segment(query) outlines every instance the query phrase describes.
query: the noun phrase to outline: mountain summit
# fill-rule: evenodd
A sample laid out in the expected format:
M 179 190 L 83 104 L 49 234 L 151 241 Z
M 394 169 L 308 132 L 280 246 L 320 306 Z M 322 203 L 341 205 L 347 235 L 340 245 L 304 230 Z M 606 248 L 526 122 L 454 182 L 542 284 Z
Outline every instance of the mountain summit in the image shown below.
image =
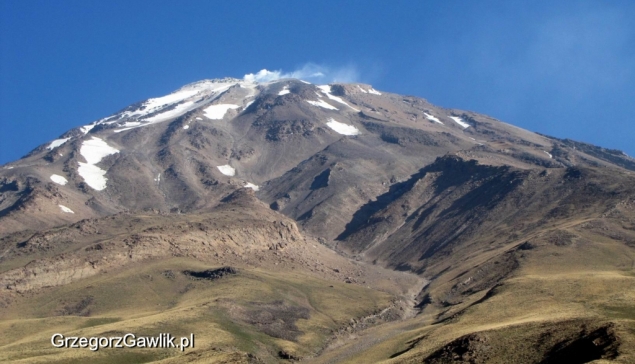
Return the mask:
M 372 86 L 363 84 L 314 85 L 298 79 L 277 79 L 266 82 L 255 81 L 273 77 L 271 72 L 264 70 L 243 79 L 227 78 L 201 81 L 189 84 L 168 95 L 133 104 L 112 115 L 62 134 L 59 138 L 38 147 L 21 160 L 5 165 L 0 171 L 4 198 L 0 205 L 1 233 L 37 228 L 125 211 L 161 210 L 198 211 L 213 205 L 234 189 L 244 187 L 255 189 L 261 198 L 287 215 L 300 220 L 312 231 L 323 231 L 323 225 L 329 221 L 329 239 L 344 233 L 344 225 L 363 204 L 386 192 L 395 182 L 405 180 L 438 157 L 450 154 L 489 165 L 509 165 L 523 169 L 580 166 L 611 166 L 635 170 L 635 161 L 621 152 L 539 135 L 472 112 L 437 107 L 422 99 L 376 91 Z
M 183 334 L 194 330 L 202 337 L 196 353 L 199 362 L 271 362 L 313 358 L 318 362 L 522 362 L 551 363 L 574 357 L 580 363 L 598 359 L 635 361 L 635 270 L 635 160 L 620 151 L 538 134 L 474 112 L 438 107 L 421 98 L 380 91 L 361 83 L 314 84 L 264 70 L 241 79 L 227 78 L 189 83 L 171 94 L 135 103 L 114 114 L 69 131 L 0 169 L 0 306 L 0 331 L 18 324 L 21 337 L 0 339 L 0 358 L 35 357 L 52 348 L 40 345 L 58 321 L 68 333 L 98 335 L 121 331 L 124 326 L 142 332 L 162 332 L 164 324 Z M 132 351 L 116 360 L 181 360 L 180 353 Z M 17 354 L 14 340 L 30 342 L 35 351 Z M 69 359 L 57 350 L 55 360 Z

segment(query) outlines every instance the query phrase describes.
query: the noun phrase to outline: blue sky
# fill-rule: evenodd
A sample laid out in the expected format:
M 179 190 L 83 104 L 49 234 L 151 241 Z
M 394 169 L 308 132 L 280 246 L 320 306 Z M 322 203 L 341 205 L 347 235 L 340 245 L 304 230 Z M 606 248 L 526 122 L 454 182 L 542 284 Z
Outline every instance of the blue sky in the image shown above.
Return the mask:
M 635 1 L 397 1 L 142 1 L 57 1 L 0 1 L 0 164 L 17 159 L 39 145 L 69 130 L 113 113 L 137 101 L 163 95 L 187 83 L 206 78 L 239 77 L 263 68 L 293 72 L 311 65 L 325 71 L 328 77 L 370 83 L 380 90 L 423 97 L 440 106 L 477 111 L 530 130 L 623 150 L 635 157 Z

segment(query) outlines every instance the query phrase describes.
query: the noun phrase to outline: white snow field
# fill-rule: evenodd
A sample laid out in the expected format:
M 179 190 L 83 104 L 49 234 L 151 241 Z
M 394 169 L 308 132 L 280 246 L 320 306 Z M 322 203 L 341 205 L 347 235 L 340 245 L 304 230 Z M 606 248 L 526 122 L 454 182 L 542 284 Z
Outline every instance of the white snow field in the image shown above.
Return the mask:
M 219 104 L 215 105 L 212 105 L 204 109 L 204 114 L 207 118 L 219 120 L 223 118 L 229 109 L 236 109 L 240 107 L 238 105 L 230 104 Z
M 123 124 L 121 129 L 114 130 L 116 133 L 169 120 L 182 115 L 191 110 L 204 104 L 212 102 L 231 87 L 236 85 L 240 85 L 240 80 L 234 79 L 224 79 L 220 80 L 206 80 L 197 82 L 187 85 L 176 91 L 168 95 L 149 99 L 135 107 L 114 115 L 109 116 L 82 127 L 80 129 L 84 134 L 88 133 L 95 125 L 117 123 L 123 120 L 133 119 Z M 246 88 L 253 88 L 250 84 Z
M 194 104 L 194 101 L 188 101 L 177 105 L 174 108 L 146 118 L 143 120 L 152 123 L 157 123 L 161 122 L 180 116 L 191 109 Z
M 332 118 L 331 117 L 327 123 L 328 128 L 329 127 L 336 132 L 343 135 L 351 136 L 360 134 L 360 131 L 355 127 L 354 126 L 343 123 L 337 121 Z
M 74 211 L 73 211 L 69 208 L 65 206 L 60 204 L 61 205 L 58 205 L 63 212 L 68 213 L 74 214 Z
M 218 170 L 223 174 L 227 176 L 234 176 L 235 174 L 235 169 L 229 165 L 227 164 L 228 165 L 217 166 Z
M 140 107 L 133 111 L 126 111 L 121 114 L 120 118 L 125 117 L 131 117 L 142 118 L 147 115 L 172 106 L 178 103 L 177 107 L 182 111 L 187 108 L 180 103 L 196 96 L 216 96 L 238 83 L 238 80 L 222 80 L 218 81 L 210 80 L 204 80 L 187 85 L 176 91 L 165 96 L 149 99 L 144 102 Z M 154 122 L 159 122 L 153 117 L 146 119 Z M 192 105 L 195 101 L 189 100 L 186 104 Z M 176 111 L 171 114 L 176 114 Z
M 80 149 L 80 153 L 86 161 L 86 163 L 78 162 L 79 166 L 78 171 L 79 174 L 90 187 L 98 191 L 105 189 L 107 184 L 106 171 L 96 166 L 103 158 L 109 155 L 114 154 L 120 151 L 110 146 L 100 138 L 92 137 L 92 139 L 84 141 Z
M 249 182 L 246 182 L 245 186 L 243 187 L 248 188 L 250 188 L 255 191 L 258 191 L 259 190 L 259 186 Z
M 329 85 L 319 85 L 318 88 L 330 99 L 345 105 L 354 110 L 358 112 L 361 111 L 355 108 L 354 108 L 347 103 L 342 99 L 339 97 L 335 96 L 331 94 L 331 86 Z
M 434 116 L 424 112 L 424 114 L 428 120 L 430 120 L 440 124 L 443 124 L 439 119 Z
M 50 177 L 50 178 L 53 182 L 63 186 L 67 184 L 68 182 L 68 180 L 64 177 L 60 175 L 54 174 L 53 173 Z
M 470 126 L 469 124 L 464 122 L 460 117 L 450 116 L 448 117 L 464 128 L 468 128 Z
M 86 134 L 95 127 L 95 124 L 91 124 L 87 125 L 80 127 L 81 132 L 85 135 Z
M 255 102 L 255 100 L 252 100 L 248 102 L 244 105 L 243 110 L 243 111 L 245 110 Z
M 47 149 L 51 150 L 60 146 L 67 142 L 67 141 L 71 139 L 72 138 L 64 138 L 62 139 L 57 139 L 52 141 L 47 147 Z
M 333 110 L 338 110 L 337 108 L 327 103 L 323 100 L 314 101 L 310 100 L 304 100 L 306 101 L 310 104 L 314 106 L 322 107 L 323 108 Z

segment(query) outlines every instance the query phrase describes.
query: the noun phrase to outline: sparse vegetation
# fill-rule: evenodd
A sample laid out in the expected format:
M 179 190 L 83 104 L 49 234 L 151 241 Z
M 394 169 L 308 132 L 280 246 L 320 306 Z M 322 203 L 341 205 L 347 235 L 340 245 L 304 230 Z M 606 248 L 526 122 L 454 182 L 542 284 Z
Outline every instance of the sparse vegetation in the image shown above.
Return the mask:
M 42 146 L 10 168 L 0 170 L 0 333 L 0 362 L 46 363 L 272 363 L 300 361 L 318 363 L 474 363 L 635 362 L 635 161 L 619 151 L 538 135 L 471 112 L 438 108 L 422 99 L 377 92 L 368 85 L 317 86 L 293 80 L 257 86 L 227 79 L 189 85 L 198 88 L 179 115 L 183 102 L 137 103 L 84 133 L 77 129 L 66 134 L 72 139 L 53 149 Z M 57 349 L 50 344 L 54 333 L 81 337 L 106 337 L 126 334 L 196 336 L 196 346 L 190 349 Z M 99 163 L 107 175 L 107 189 L 93 191 L 78 172 L 84 140 L 103 137 L 119 151 Z M 339 134 L 324 123 L 336 117 L 337 123 L 361 132 L 354 136 Z M 203 108 L 217 104 L 230 105 L 220 119 L 210 119 Z M 150 125 L 134 112 L 157 116 L 169 111 L 175 117 Z M 50 178 L 53 173 L 65 175 L 63 185 Z M 72 207 L 73 214 L 61 212 L 59 205 Z M 209 91 L 225 81 L 223 92 Z

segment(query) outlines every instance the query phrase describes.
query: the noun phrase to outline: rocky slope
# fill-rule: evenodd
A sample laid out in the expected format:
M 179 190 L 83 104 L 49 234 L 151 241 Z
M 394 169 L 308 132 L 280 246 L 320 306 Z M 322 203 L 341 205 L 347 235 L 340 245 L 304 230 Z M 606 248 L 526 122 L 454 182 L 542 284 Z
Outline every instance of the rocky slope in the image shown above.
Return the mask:
M 318 86 L 291 79 L 262 83 L 233 79 L 196 82 L 163 97 L 135 104 L 111 116 L 65 133 L 58 139 L 37 148 L 24 158 L 0 168 L 0 233 L 54 226 L 88 217 L 106 216 L 116 212 L 152 210 L 194 212 L 209 208 L 235 189 L 246 186 L 260 188 L 259 197 L 285 214 L 299 221 L 310 232 L 322 232 L 328 224 L 328 240 L 339 236 L 356 211 L 364 204 L 387 192 L 391 186 L 404 180 L 439 157 L 450 153 L 488 165 L 511 165 L 522 169 L 579 166 L 635 168 L 632 159 L 617 152 L 541 136 L 475 113 L 437 107 L 421 99 L 379 92 L 362 84 Z
M 302 358 L 328 362 L 350 361 L 433 362 L 554 362 L 576 350 L 584 352 L 579 362 L 601 359 L 627 362 L 634 357 L 635 322 L 633 300 L 635 248 L 635 160 L 618 151 L 533 133 L 477 113 L 435 106 L 420 98 L 380 92 L 365 84 L 314 85 L 301 80 L 284 79 L 261 83 L 228 78 L 191 83 L 169 95 L 134 104 L 113 115 L 65 133 L 21 159 L 0 167 L 0 299 L 6 313 L 0 328 L 18 318 L 41 319 L 35 327 L 21 321 L 23 337 L 48 356 L 34 332 L 51 327 L 46 318 L 69 316 L 123 317 L 125 324 L 145 331 L 159 319 L 176 325 L 175 316 L 213 324 L 222 332 L 220 349 L 211 342 L 195 355 L 203 362 L 211 360 L 275 361 Z M 102 292 L 124 291 L 146 303 L 143 325 L 136 320 L 134 305 L 89 291 L 100 286 Z M 0 341 L 0 358 L 19 358 L 16 342 Z M 206 285 L 206 279 L 233 285 Z M 224 299 L 209 300 L 210 291 Z M 137 297 L 148 286 L 153 291 Z M 117 283 L 124 278 L 138 283 Z

